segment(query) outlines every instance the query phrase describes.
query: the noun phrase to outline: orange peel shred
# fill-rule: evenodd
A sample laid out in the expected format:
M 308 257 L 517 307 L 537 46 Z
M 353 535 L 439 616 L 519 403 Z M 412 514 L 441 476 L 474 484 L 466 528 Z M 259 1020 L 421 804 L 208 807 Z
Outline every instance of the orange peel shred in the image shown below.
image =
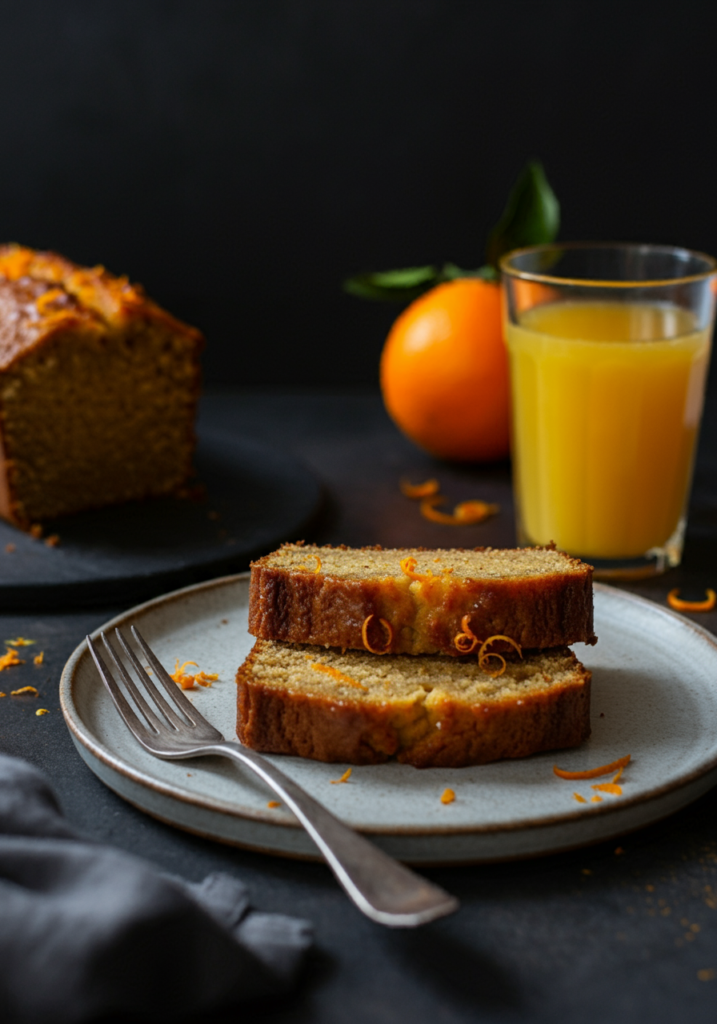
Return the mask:
M 487 503 L 477 499 L 463 502 L 456 505 L 452 514 L 440 511 L 435 507 L 445 502 L 446 499 L 439 495 L 433 495 L 422 499 L 420 507 L 421 515 L 430 521 L 448 525 L 468 525 L 480 522 L 499 512 L 499 506 Z
M 353 687 L 367 692 L 369 688 L 341 672 L 333 666 L 328 666 L 318 662 L 312 662 L 310 667 L 315 671 L 321 672 L 328 675 L 338 682 L 344 683 Z
M 420 500 L 438 494 L 440 487 L 438 480 L 433 478 L 419 484 L 412 484 L 405 479 L 402 479 L 399 484 L 402 494 L 406 497 L 413 500 Z
M 573 797 L 577 802 L 582 803 L 587 803 L 586 799 L 580 794 L 574 791 L 573 796 Z
M 12 666 L 23 664 L 25 662 L 20 659 L 16 650 L 14 649 L 9 649 L 4 655 L 0 656 L 0 672 Z
M 171 677 L 183 690 L 194 689 L 196 685 L 204 687 L 210 687 L 213 681 L 217 681 L 219 677 L 217 673 L 211 674 L 200 671 L 193 674 L 185 672 L 186 667 L 191 665 L 198 668 L 198 663 L 191 661 L 186 661 L 180 666 L 179 660 L 176 658 L 175 670 Z
M 385 655 L 390 651 L 393 640 L 393 630 L 389 622 L 383 618 L 379 618 L 379 622 L 385 631 L 387 640 L 382 650 L 377 649 L 371 645 L 368 636 L 368 629 L 370 622 L 376 617 L 372 612 L 365 620 L 362 626 L 362 638 L 365 648 L 371 653 L 378 655 Z
M 451 788 L 446 788 L 440 798 L 442 804 L 450 804 L 456 800 L 455 793 Z
M 457 633 L 454 639 L 454 645 L 461 654 L 469 654 L 482 642 L 472 631 L 470 627 L 470 615 L 464 615 L 461 621 L 461 628 L 462 632 Z
M 310 569 L 308 565 L 302 564 L 298 565 L 297 568 L 312 572 L 316 574 L 320 573 L 322 566 L 321 560 L 318 555 L 311 555 L 308 557 L 313 557 L 316 561 L 317 565 L 314 569 Z
M 667 603 L 672 609 L 677 611 L 698 612 L 708 612 L 713 610 L 717 604 L 717 593 L 712 588 L 707 588 L 705 592 L 707 596 L 705 600 L 701 601 L 687 601 L 679 598 L 679 588 L 675 588 L 668 593 L 667 598 Z
M 38 690 L 33 686 L 26 686 L 11 692 L 11 696 L 30 695 L 38 696 L 39 694 Z
M 330 784 L 338 784 L 347 783 L 352 773 L 352 769 L 348 768 L 339 779 L 334 780 L 330 780 Z
M 490 637 L 483 642 L 478 653 L 478 663 L 480 668 L 485 671 L 493 678 L 497 678 L 505 672 L 506 666 L 506 661 L 504 657 L 496 652 L 487 652 L 487 647 L 496 641 L 500 640 L 510 643 L 522 659 L 522 648 L 518 643 L 508 636 L 497 634 Z M 499 668 L 494 672 L 490 672 L 486 666 L 490 658 L 499 660 L 501 664 Z
M 567 771 L 554 766 L 553 771 L 555 775 L 561 778 L 571 780 L 576 780 L 596 778 L 613 773 L 620 769 L 624 769 L 631 760 L 631 755 L 629 754 L 609 764 L 597 768 L 584 771 L 574 772 Z
M 608 793 L 619 796 L 622 795 L 622 787 L 619 785 L 612 782 L 596 784 L 591 785 L 592 789 Z
M 404 574 L 410 577 L 411 579 L 423 582 L 424 581 L 434 578 L 434 574 L 429 569 L 426 574 L 420 574 L 415 572 L 417 562 L 415 558 L 411 556 L 408 556 L 400 561 L 400 567 Z

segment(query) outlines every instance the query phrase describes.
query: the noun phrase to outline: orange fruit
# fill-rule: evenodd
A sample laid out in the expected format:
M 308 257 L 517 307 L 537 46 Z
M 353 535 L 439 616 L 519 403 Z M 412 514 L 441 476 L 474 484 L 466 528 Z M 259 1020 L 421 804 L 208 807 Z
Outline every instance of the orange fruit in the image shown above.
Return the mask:
M 399 428 L 414 442 L 432 454 L 449 459 L 468 461 L 487 461 L 505 457 L 509 450 L 509 384 L 507 354 L 501 325 L 501 292 L 498 284 L 478 279 L 464 278 L 439 285 L 416 300 L 397 318 L 386 340 L 381 359 L 380 375 L 382 392 L 387 410 Z

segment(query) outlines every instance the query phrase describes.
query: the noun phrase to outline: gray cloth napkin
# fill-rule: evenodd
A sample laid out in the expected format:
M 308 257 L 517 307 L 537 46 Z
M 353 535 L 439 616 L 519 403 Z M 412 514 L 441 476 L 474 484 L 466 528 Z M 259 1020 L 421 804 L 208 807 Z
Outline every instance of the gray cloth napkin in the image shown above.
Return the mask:
M 245 886 L 227 874 L 213 874 L 197 885 L 163 875 L 138 858 L 79 837 L 63 817 L 46 776 L 26 762 L 0 755 L 0 1020 L 5 1024 L 79 1024 L 107 1014 L 140 1013 L 147 1019 L 178 1018 L 249 999 L 285 992 L 292 986 L 312 938 L 309 922 L 285 916 L 251 911 Z

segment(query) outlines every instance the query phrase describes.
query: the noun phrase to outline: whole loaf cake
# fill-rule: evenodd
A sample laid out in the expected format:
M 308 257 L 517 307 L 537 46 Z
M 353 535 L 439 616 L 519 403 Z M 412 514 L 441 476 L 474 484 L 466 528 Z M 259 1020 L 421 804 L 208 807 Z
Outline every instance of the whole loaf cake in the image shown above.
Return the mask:
M 174 318 L 145 296 L 140 286 L 108 273 L 103 267 L 83 268 L 56 254 L 13 245 L 0 246 L 0 515 L 22 527 L 69 512 L 177 491 L 190 475 L 194 443 L 194 418 L 199 389 L 199 354 L 204 342 L 200 332 Z
M 444 550 L 362 548 L 289 544 L 251 564 L 249 632 L 257 638 L 365 650 L 380 654 L 441 654 L 459 657 L 467 648 L 455 638 L 468 631 L 480 640 L 502 633 L 525 649 L 540 649 L 595 642 L 593 623 L 592 567 L 553 548 Z

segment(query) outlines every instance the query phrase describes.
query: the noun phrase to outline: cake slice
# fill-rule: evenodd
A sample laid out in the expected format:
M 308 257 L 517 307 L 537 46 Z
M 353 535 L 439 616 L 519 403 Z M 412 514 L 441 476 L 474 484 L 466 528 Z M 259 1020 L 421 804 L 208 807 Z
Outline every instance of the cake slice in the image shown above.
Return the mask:
M 322 761 L 377 765 L 392 758 L 417 767 L 460 767 L 580 745 L 590 734 L 590 674 L 567 648 L 527 653 L 523 660 L 507 654 L 505 671 L 496 678 L 480 667 L 476 658 L 413 657 L 402 655 L 377 656 L 367 653 L 259 640 L 238 672 L 238 737 L 243 744 L 260 751 L 295 755 Z
M 458 656 L 463 652 L 455 638 L 467 628 L 480 640 L 503 633 L 523 647 L 539 649 L 566 646 L 575 642 L 596 643 L 593 631 L 592 567 L 553 548 L 446 550 L 360 548 L 289 544 L 251 564 L 249 632 L 257 638 L 367 650 L 377 654 L 442 654 Z
M 194 441 L 194 418 L 199 389 L 199 353 L 203 344 L 201 333 L 168 314 L 144 295 L 140 287 L 106 272 L 103 267 L 82 268 L 57 255 L 8 244 L 0 248 L 0 515 L 22 527 L 66 513 L 176 491 L 190 475 Z

